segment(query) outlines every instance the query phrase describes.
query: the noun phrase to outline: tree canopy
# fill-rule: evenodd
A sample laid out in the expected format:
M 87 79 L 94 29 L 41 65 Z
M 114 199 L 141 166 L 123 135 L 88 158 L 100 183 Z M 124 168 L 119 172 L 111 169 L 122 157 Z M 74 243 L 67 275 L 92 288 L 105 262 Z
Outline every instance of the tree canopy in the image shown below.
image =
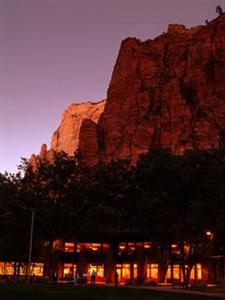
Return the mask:
M 160 245 L 163 250 L 168 250 L 172 242 L 180 246 L 180 266 L 190 264 L 190 268 L 198 255 L 202 255 L 208 246 L 206 230 L 213 232 L 215 245 L 224 245 L 225 215 L 225 156 L 223 151 L 191 151 L 182 156 L 176 156 L 165 150 L 152 150 L 148 154 L 141 156 L 136 166 L 132 166 L 126 161 L 114 161 L 108 164 L 100 163 L 92 167 L 77 164 L 76 159 L 68 156 L 64 153 L 59 153 L 54 162 L 42 161 L 35 172 L 25 159 L 21 164 L 25 176 L 4 174 L 0 174 L 0 206 L 1 216 L 0 225 L 2 246 L 0 255 L 21 256 L 28 244 L 29 227 L 32 209 L 35 208 L 35 218 L 34 235 L 37 246 L 42 242 L 61 238 L 71 240 L 100 236 L 105 237 L 122 233 L 144 234 L 149 240 Z

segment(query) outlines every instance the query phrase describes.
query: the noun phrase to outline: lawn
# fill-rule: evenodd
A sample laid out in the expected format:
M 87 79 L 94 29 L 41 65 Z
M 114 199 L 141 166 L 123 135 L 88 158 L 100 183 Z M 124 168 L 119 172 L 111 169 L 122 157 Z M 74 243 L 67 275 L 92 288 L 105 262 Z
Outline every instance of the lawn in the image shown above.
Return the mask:
M 22 284 L 0 284 L 0 300 L 37 300 L 35 299 L 43 300 L 67 300 L 71 299 L 78 300 L 125 300 L 170 300 L 206 300 L 225 299 L 225 297 L 223 298 L 210 297 L 205 296 L 189 295 L 170 293 L 154 291 L 143 289 L 122 288 L 104 287 L 98 287 L 100 286 L 92 287 L 88 286 L 84 287 L 75 287 L 71 285 L 57 285 L 51 284 L 47 285 L 43 284 L 32 284 L 29 286 Z

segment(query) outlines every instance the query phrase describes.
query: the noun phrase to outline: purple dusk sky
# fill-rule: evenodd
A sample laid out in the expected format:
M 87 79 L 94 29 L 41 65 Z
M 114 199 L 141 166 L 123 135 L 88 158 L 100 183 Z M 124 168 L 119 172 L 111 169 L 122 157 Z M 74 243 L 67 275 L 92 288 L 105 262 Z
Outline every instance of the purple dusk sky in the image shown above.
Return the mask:
M 21 157 L 29 158 L 32 153 L 38 153 L 42 142 L 49 145 L 52 134 L 59 125 L 62 113 L 71 103 L 89 100 L 95 101 L 105 98 L 111 75 L 122 39 L 129 37 L 136 37 L 144 40 L 153 38 L 165 31 L 169 23 L 180 23 L 189 27 L 204 24 L 205 19 L 211 20 L 216 16 L 215 7 L 220 4 L 225 10 L 225 0 L 0 0 L 0 171 L 16 172 Z

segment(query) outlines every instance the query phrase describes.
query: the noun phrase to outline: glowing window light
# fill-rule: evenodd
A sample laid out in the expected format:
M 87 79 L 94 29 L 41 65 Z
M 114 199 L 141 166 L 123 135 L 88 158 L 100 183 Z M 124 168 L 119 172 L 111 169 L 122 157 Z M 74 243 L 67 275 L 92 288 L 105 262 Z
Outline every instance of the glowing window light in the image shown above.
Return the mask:
M 44 267 L 43 263 L 33 263 L 32 265 L 31 272 L 33 275 L 38 276 L 43 276 Z
M 144 242 L 144 248 L 146 249 L 150 249 L 151 247 L 152 246 L 150 242 Z
M 202 265 L 201 264 L 197 264 L 196 266 L 197 272 L 197 280 L 202 280 Z
M 171 266 L 172 265 L 168 266 L 166 277 L 167 279 L 171 279 L 172 277 L 172 272 L 173 274 L 173 279 L 181 280 L 183 279 L 182 277 L 182 273 L 179 265 L 173 265 L 172 269 Z
M 174 279 L 178 279 L 179 281 L 180 277 L 180 270 L 181 272 L 180 267 L 179 265 L 174 265 L 173 268 L 173 277 Z
M 130 279 L 130 264 L 122 264 L 122 278 L 125 279 L 123 280 Z
M 88 273 L 90 277 L 93 271 L 94 273 L 95 271 L 97 278 L 95 279 L 99 280 L 102 280 L 104 277 L 104 264 L 97 265 L 93 264 L 90 264 L 88 267 Z
M 169 265 L 167 270 L 166 277 L 167 279 L 171 279 L 171 272 L 172 268 L 171 270 L 171 265 Z
M 131 275 L 131 271 L 130 264 L 116 264 L 116 270 L 119 276 L 119 281 L 125 281 L 129 279 L 130 279 Z
M 72 277 L 72 264 L 64 264 L 63 273 L 64 276 L 67 277 L 71 275 Z
M 4 275 L 5 263 L 4 262 L 0 262 L 0 275 Z
M 121 250 L 125 250 L 126 248 L 126 243 L 120 243 L 119 246 L 120 251 Z
M 202 266 L 201 264 L 197 264 L 195 265 L 194 265 L 191 271 L 190 275 L 190 279 L 193 280 L 202 280 Z
M 149 279 L 154 279 L 154 280 L 158 279 L 158 264 L 147 264 L 146 271 L 146 278 Z
M 68 252 L 74 252 L 74 243 L 68 242 L 66 242 L 65 245 L 65 250 L 63 251 Z
M 14 275 L 14 267 L 15 263 L 13 262 L 6 262 L 5 265 L 5 275 Z
M 75 248 L 77 253 L 79 253 L 81 250 L 81 245 L 82 244 L 78 243 L 76 244 L 76 248 Z
M 195 273 L 196 275 L 196 266 L 193 266 L 191 270 L 190 277 L 191 280 L 195 280 L 196 278 Z
M 24 276 L 26 275 L 26 266 L 27 268 L 26 264 L 21 264 L 19 270 L 19 275 Z
M 138 275 L 138 265 L 137 264 L 133 264 L 133 279 L 137 279 Z
M 171 250 L 173 254 L 179 255 L 180 254 L 180 250 L 177 244 L 171 244 Z
M 93 251 L 97 251 L 101 249 L 101 244 L 99 243 L 93 243 L 90 245 L 90 249 Z
M 128 251 L 132 252 L 136 250 L 136 246 L 135 243 L 128 243 Z

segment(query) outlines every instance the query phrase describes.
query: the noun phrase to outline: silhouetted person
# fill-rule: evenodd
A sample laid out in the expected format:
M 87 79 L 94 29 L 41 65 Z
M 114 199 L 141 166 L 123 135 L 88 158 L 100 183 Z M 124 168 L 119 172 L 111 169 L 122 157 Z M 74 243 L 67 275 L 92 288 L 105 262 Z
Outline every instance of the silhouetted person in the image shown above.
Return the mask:
M 96 275 L 94 271 L 94 269 L 91 274 L 91 285 L 93 285 L 94 287 L 96 280 Z
M 206 26 L 209 22 L 208 19 L 205 20 Z
M 57 283 L 58 277 L 57 272 L 54 272 L 53 275 L 53 282 Z
M 117 270 L 114 275 L 114 286 L 117 287 L 118 285 L 118 278 L 119 276 Z

